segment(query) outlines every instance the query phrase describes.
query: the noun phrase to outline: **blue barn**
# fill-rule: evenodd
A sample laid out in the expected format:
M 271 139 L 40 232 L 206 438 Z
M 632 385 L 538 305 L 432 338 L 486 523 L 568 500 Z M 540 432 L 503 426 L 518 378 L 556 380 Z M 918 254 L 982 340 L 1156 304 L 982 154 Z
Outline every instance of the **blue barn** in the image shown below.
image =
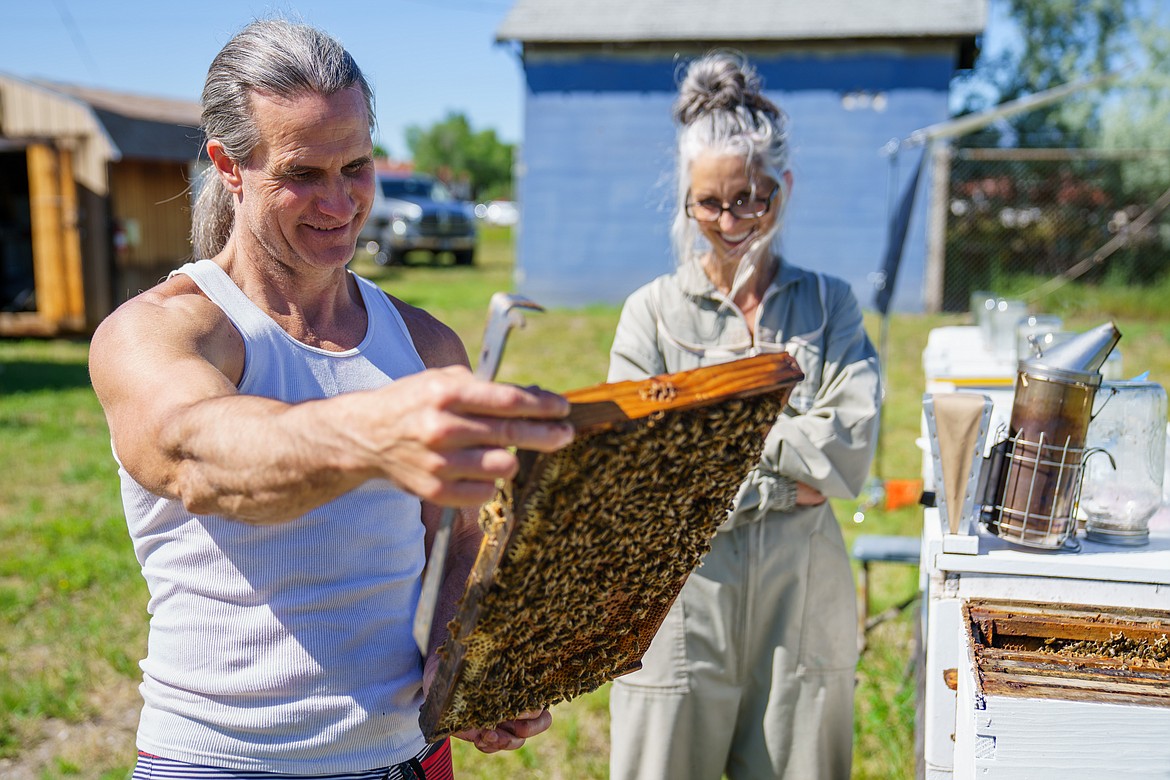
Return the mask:
M 988 14 L 984 0 L 517 0 L 497 30 L 496 39 L 515 45 L 525 78 L 523 144 L 517 158 L 516 181 L 522 216 L 517 235 L 517 290 L 546 305 L 565 306 L 620 301 L 638 286 L 673 267 L 669 238 L 675 130 L 670 117 L 681 64 L 714 48 L 734 49 L 748 56 L 762 77 L 767 91 L 791 116 L 794 191 L 786 215 L 784 254 L 792 263 L 842 276 L 852 284 L 863 307 L 872 308 L 895 203 L 912 179 L 923 149 L 900 145 L 914 131 L 947 119 L 950 81 L 958 69 L 970 67 Z M 890 308 L 902 311 L 922 311 L 925 252 L 924 196 L 917 199 Z

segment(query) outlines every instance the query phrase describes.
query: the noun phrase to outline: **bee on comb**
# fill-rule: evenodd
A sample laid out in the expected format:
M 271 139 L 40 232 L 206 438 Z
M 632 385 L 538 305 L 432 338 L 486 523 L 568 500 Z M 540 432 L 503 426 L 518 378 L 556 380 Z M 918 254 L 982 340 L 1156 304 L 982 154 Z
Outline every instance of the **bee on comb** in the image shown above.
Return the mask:
M 780 353 L 640 381 L 605 384 L 567 393 L 578 435 L 568 447 L 551 454 L 521 453 L 521 472 L 481 509 L 482 546 L 440 655 L 442 660 L 419 719 L 425 736 L 432 741 L 465 728 L 483 728 L 588 693 L 616 677 L 639 668 L 641 658 L 690 572 L 700 563 L 717 528 L 725 521 L 741 483 L 758 461 L 766 437 L 802 375 L 790 356 Z

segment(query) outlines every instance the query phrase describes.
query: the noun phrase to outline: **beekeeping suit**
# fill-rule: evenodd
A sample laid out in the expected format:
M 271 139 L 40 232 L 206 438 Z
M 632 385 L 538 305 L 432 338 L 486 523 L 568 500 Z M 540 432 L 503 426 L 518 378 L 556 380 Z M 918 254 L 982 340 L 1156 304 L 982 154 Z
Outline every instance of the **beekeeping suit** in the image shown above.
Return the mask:
M 717 291 L 698 266 L 687 265 L 638 289 L 624 304 L 611 353 L 609 381 L 637 379 L 710 365 L 765 352 L 788 351 L 806 374 L 767 438 L 761 461 L 743 483 L 733 508 L 700 567 L 691 575 L 643 659 L 643 669 L 615 680 L 611 692 L 611 778 L 719 779 L 724 772 L 733 780 L 748 778 L 848 778 L 850 773 L 854 675 L 857 658 L 856 590 L 841 532 L 828 501 L 816 506 L 795 506 L 796 482 L 807 484 L 829 498 L 856 498 L 868 474 L 876 442 L 881 393 L 876 352 L 865 333 L 857 300 L 844 281 L 781 263 L 759 306 L 754 338 L 741 312 Z

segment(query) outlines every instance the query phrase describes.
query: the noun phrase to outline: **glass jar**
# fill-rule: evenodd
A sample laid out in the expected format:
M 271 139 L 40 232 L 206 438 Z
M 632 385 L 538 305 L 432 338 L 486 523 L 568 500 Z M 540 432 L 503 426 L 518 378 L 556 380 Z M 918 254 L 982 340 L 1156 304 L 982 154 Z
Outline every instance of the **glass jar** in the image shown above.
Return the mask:
M 1086 438 L 1086 457 L 1078 511 L 1085 519 L 1086 537 L 1091 540 L 1116 544 L 1141 545 L 1148 541 L 1148 520 L 1162 505 L 1166 447 L 1167 397 L 1165 389 L 1158 383 L 1140 380 L 1104 381 L 1098 392 L 1097 409 L 1089 425 Z
M 990 313 L 990 334 L 989 349 L 996 357 L 1013 364 L 1017 361 L 1016 348 L 1016 335 L 1019 322 L 1028 316 L 1027 305 L 1023 300 L 999 299 Z
M 978 326 L 985 343 L 990 339 L 990 326 L 989 315 L 997 300 L 996 296 L 990 291 L 977 290 L 970 293 L 969 302 L 969 311 L 971 315 L 973 325 Z
M 1109 354 L 1102 365 L 1101 371 L 1104 380 L 1123 380 L 1123 364 L 1122 353 L 1118 348 L 1114 348 Z

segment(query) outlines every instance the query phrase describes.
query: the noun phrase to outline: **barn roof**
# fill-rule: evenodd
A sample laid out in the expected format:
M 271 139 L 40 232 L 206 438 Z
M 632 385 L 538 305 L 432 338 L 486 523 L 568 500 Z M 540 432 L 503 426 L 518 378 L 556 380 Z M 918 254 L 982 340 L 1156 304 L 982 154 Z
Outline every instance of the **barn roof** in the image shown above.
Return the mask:
M 625 43 L 671 41 L 821 41 L 846 39 L 965 38 L 981 34 L 986 22 L 988 0 L 517 0 L 495 34 L 497 41 L 518 41 L 524 43 Z
M 203 137 L 200 131 L 201 105 L 197 102 L 115 91 L 78 85 L 37 80 L 33 83 L 49 90 L 74 98 L 88 105 L 123 158 L 174 160 L 179 161 L 196 159 L 199 155 Z
M 0 74 L 0 105 L 4 106 L 0 120 L 0 134 L 23 137 L 87 134 L 98 133 L 107 145 L 107 157 L 116 160 L 126 158 L 183 162 L 198 158 L 203 140 L 199 129 L 201 108 L 197 102 L 127 93 L 92 87 Z

